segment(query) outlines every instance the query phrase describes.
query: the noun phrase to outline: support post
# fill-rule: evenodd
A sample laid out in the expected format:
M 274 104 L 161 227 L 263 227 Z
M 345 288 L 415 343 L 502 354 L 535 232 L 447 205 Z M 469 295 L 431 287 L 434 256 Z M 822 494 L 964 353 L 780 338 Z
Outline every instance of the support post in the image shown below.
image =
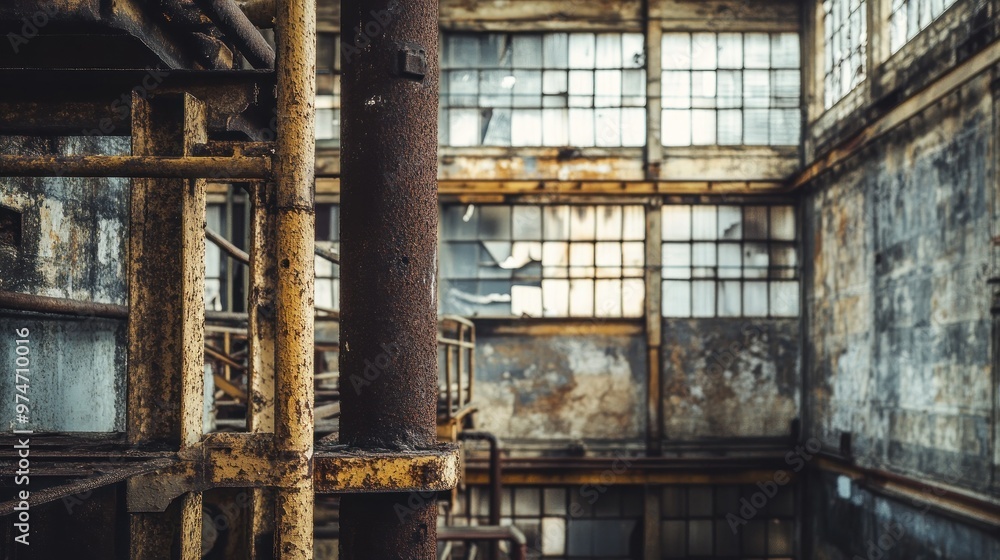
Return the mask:
M 661 201 L 657 200 L 647 206 L 646 227 L 646 299 L 645 312 L 648 355 L 647 360 L 647 454 L 651 456 L 659 456 L 662 452 L 663 426 L 664 422 L 662 411 L 662 362 L 661 351 L 663 335 L 662 330 L 662 275 L 661 230 L 662 226 Z
M 340 367 L 342 383 L 341 443 L 363 449 L 412 450 L 436 444 L 437 372 L 437 303 L 436 299 L 437 223 L 438 2 L 434 0 L 341 0 L 343 89 L 341 235 L 343 251 Z M 435 560 L 437 503 L 433 492 L 411 494 L 348 495 L 341 502 L 341 558 L 348 560 Z
M 127 441 L 134 446 L 166 446 L 183 449 L 199 443 L 203 434 L 204 381 L 205 181 L 200 179 L 136 179 L 132 183 L 128 271 L 129 289 L 127 393 Z M 188 156 L 195 146 L 208 140 L 203 103 L 187 94 L 163 94 L 146 99 L 137 95 L 133 97 L 133 155 Z M 201 494 L 187 494 L 163 514 L 142 513 L 132 514 L 131 558 L 140 560 L 158 558 L 178 545 L 181 560 L 200 558 Z M 139 490 L 131 486 L 138 483 L 130 480 L 129 492 Z
M 314 208 L 316 3 L 310 0 L 278 0 L 277 5 L 276 31 L 277 54 L 277 139 L 275 172 L 277 213 L 276 360 L 276 386 L 275 431 L 279 454 L 294 474 L 295 484 L 277 490 L 275 555 L 282 560 L 305 560 L 313 557 L 313 520 L 314 497 L 311 464 L 314 448 L 314 322 L 314 256 L 315 214 Z
M 250 213 L 250 285 L 248 311 L 249 378 L 247 412 L 247 428 L 249 432 L 273 434 L 275 429 L 275 313 L 276 279 L 278 272 L 275 249 L 276 217 L 275 185 L 271 183 L 254 183 L 249 186 Z M 250 559 L 271 558 L 273 554 L 274 516 L 274 490 L 270 488 L 252 488 L 250 504 Z

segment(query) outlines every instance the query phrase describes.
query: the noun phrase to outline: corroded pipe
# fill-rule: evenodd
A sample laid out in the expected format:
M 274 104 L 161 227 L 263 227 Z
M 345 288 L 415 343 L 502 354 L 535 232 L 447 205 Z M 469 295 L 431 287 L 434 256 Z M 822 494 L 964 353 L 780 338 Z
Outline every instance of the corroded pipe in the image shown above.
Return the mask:
M 259 69 L 270 69 L 275 67 L 275 53 L 260 32 L 234 0 L 197 0 L 198 5 L 218 27 L 229 41 L 236 45 L 253 67 Z
M 342 374 L 342 407 L 340 442 L 357 448 L 399 450 L 427 448 L 435 444 L 438 389 L 436 296 L 437 212 L 438 0 L 342 0 L 342 169 L 341 173 L 342 307 L 340 370 Z M 341 558 L 348 560 L 430 560 L 436 558 L 436 506 L 433 492 L 342 497 L 341 508 Z
M 314 348 L 314 238 L 315 232 L 314 189 L 315 130 L 314 120 L 316 25 L 316 8 L 314 0 L 282 0 L 278 2 L 276 27 L 277 57 L 277 138 L 275 172 L 277 213 L 276 372 L 275 432 L 280 451 L 296 474 L 294 485 L 279 489 L 276 504 L 276 547 L 279 558 L 284 560 L 313 558 L 313 483 L 311 465 L 314 448 L 313 386 Z
M 0 176 L 7 177 L 99 177 L 172 178 L 262 179 L 270 177 L 272 161 L 267 157 L 252 157 L 236 156 L 232 157 L 148 156 L 112 156 L 106 155 L 84 156 L 50 156 L 0 155 Z

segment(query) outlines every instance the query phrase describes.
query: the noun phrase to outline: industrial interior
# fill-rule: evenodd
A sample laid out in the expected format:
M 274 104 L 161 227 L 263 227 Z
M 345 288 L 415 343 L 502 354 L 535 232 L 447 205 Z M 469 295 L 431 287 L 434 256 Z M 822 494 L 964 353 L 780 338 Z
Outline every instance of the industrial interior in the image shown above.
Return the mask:
M 658 560 L 663 559 L 1000 560 L 1000 232 L 1000 0 L 4 0 L 0 5 L 0 421 L 0 559 Z

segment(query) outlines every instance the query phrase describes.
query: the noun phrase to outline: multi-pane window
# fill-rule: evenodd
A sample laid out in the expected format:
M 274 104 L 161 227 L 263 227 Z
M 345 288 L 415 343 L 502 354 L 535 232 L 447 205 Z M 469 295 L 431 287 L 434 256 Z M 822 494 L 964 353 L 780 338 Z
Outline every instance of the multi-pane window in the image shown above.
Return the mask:
M 825 40 L 825 107 L 830 108 L 862 82 L 866 77 L 867 25 L 866 0 L 824 0 L 823 5 L 824 12 Z
M 504 487 L 501 505 L 502 523 L 515 525 L 523 532 L 527 540 L 528 558 L 552 560 L 581 560 L 585 559 L 624 560 L 642 557 L 643 503 L 643 488 L 633 486 L 589 487 Z M 468 494 L 461 494 L 453 523 L 460 525 L 488 525 L 489 492 L 484 487 L 470 487 Z M 469 551 L 461 547 L 453 550 L 454 558 L 470 558 Z
M 799 307 L 799 292 L 795 209 L 790 206 L 758 206 L 671 205 L 662 207 L 662 308 L 664 317 L 797 316 Z
M 340 310 L 340 273 L 339 266 L 322 257 L 316 256 L 315 261 L 315 305 L 320 308 Z M 317 246 L 338 253 L 340 248 L 339 237 L 339 205 L 331 204 L 316 204 L 316 229 L 315 240 Z
M 317 58 L 316 109 L 315 113 L 316 125 L 316 138 L 319 145 L 327 144 L 334 147 L 340 147 L 340 109 L 341 105 L 340 46 L 337 35 L 330 33 L 319 33 L 317 39 Z
M 643 314 L 645 213 L 644 207 L 635 205 L 446 205 L 442 211 L 441 305 L 443 313 L 467 316 L 525 317 L 638 317 Z
M 956 0 L 893 0 L 890 32 L 891 42 L 891 48 L 894 53 L 956 2 Z
M 716 145 L 795 145 L 799 143 L 801 123 L 800 100 L 801 83 L 799 36 L 793 33 L 665 33 L 662 40 L 662 92 L 663 97 L 662 142 L 665 146 Z
M 491 34 L 445 34 L 442 61 L 440 139 L 443 146 L 536 146 L 613 147 L 646 145 L 646 79 L 643 35 L 632 33 L 585 33 Z
M 792 560 L 795 553 L 795 489 L 793 485 L 778 487 L 778 491 L 762 507 L 756 508 L 756 515 L 746 520 L 741 515 L 742 500 L 759 502 L 758 494 L 763 495 L 756 485 L 706 485 L 702 486 L 668 486 L 663 488 L 661 507 L 661 557 L 667 559 L 679 558 L 726 559 L 749 558 L 772 558 Z

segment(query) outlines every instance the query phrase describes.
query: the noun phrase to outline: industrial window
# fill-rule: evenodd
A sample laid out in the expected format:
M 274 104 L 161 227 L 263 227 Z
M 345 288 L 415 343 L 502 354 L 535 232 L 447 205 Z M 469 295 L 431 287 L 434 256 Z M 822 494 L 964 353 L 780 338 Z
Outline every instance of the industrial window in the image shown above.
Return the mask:
M 793 33 L 665 33 L 662 40 L 662 88 L 663 94 L 662 143 L 667 146 L 713 145 L 798 145 L 801 125 L 800 99 L 801 85 L 799 36 Z
M 317 39 L 317 56 L 316 109 L 315 113 L 316 125 L 316 138 L 319 146 L 340 147 L 340 118 L 341 96 L 340 49 L 338 35 L 330 33 L 319 33 Z
M 227 257 L 217 245 L 210 241 L 206 241 L 206 267 L 205 300 L 206 310 L 221 311 L 225 309 L 224 294 L 224 287 L 226 283 L 227 274 L 230 264 Z M 220 233 L 225 232 L 225 204 L 209 203 L 206 208 L 206 223 L 209 228 Z
M 597 205 L 552 205 L 446 205 L 442 212 L 442 312 L 466 316 L 527 317 L 638 317 L 643 315 L 645 214 L 643 206 Z
M 646 77 L 643 35 L 634 33 L 570 33 L 520 34 L 448 34 L 444 36 L 442 63 L 440 132 L 442 146 L 504 146 L 603 147 L 644 146 L 646 137 Z
M 667 486 L 662 489 L 661 514 L 661 555 L 663 559 L 690 558 L 734 559 L 739 558 L 776 558 L 792 560 L 795 549 L 795 489 L 793 485 L 778 487 L 777 491 L 773 497 L 766 496 L 757 485 L 679 486 Z M 743 500 L 754 507 L 752 515 L 743 503 Z
M 324 258 L 315 256 L 315 305 L 319 308 L 340 310 L 340 273 L 339 266 L 332 263 Z M 316 246 L 339 253 L 340 248 L 339 237 L 340 230 L 339 223 L 339 205 L 333 204 L 316 204 L 316 219 L 315 238 Z
M 867 34 L 866 0 L 823 0 L 825 35 L 825 107 L 830 108 L 862 82 L 866 77 Z
M 951 6 L 955 4 L 956 0 L 893 0 L 890 32 L 892 53 L 898 50 Z
M 527 538 L 528 557 L 556 560 L 581 560 L 586 559 L 625 560 L 642 557 L 643 491 L 642 487 L 622 486 L 602 486 L 558 487 L 504 487 L 501 503 L 502 523 L 517 526 Z M 470 487 L 468 494 L 461 494 L 453 522 L 457 525 L 488 525 L 489 492 L 485 487 Z M 453 550 L 453 557 L 471 558 L 469 550 Z
M 662 207 L 662 308 L 664 317 L 797 316 L 799 307 L 798 297 L 799 289 L 796 243 L 796 223 L 794 207 L 788 206 L 757 206 L 671 205 Z

